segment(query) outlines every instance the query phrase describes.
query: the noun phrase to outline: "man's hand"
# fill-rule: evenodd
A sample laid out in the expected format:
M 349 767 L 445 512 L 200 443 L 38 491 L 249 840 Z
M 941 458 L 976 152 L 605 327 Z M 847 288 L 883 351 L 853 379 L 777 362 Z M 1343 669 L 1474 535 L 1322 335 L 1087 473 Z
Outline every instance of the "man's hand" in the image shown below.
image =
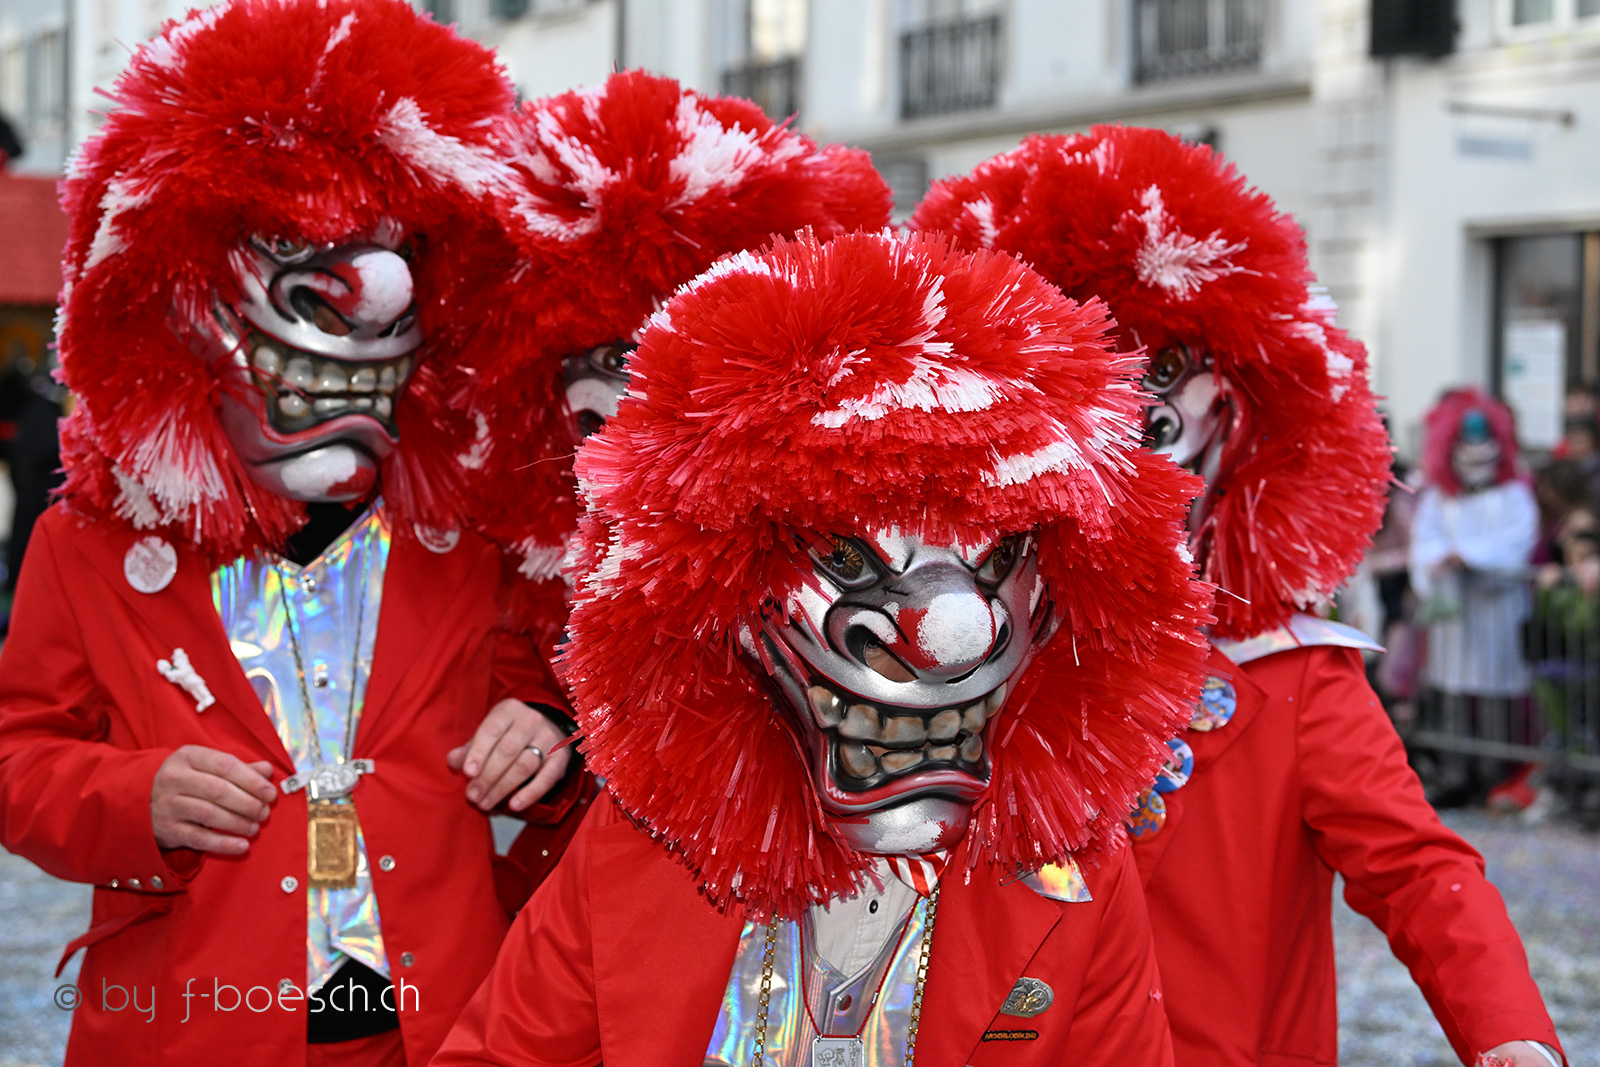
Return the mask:
M 484 811 L 490 811 L 510 794 L 509 810 L 521 811 L 540 799 L 564 777 L 571 755 L 568 750 L 552 751 L 566 735 L 534 707 L 508 698 L 496 704 L 481 723 L 470 742 L 448 752 L 446 761 L 451 770 L 465 774 L 470 779 L 466 792 L 467 799 Z
M 1527 1041 L 1514 1041 L 1501 1044 L 1480 1055 L 1479 1063 L 1487 1062 L 1504 1064 L 1508 1067 L 1550 1067 L 1552 1059 L 1532 1043 Z
M 243 855 L 268 814 L 277 793 L 270 778 L 271 766 L 266 760 L 246 763 L 226 752 L 199 745 L 186 745 L 174 751 L 159 767 L 153 781 L 151 799 L 152 823 L 157 844 L 163 849 L 186 848 L 231 855 Z

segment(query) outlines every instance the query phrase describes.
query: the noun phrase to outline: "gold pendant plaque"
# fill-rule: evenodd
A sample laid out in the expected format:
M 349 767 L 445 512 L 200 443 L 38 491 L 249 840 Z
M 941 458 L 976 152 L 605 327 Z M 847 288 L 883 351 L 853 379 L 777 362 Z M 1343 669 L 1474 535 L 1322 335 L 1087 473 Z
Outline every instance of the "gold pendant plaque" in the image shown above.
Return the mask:
M 331 802 L 313 802 L 308 807 L 308 881 L 311 888 L 332 889 L 352 888 L 356 886 L 358 817 L 354 805 Z

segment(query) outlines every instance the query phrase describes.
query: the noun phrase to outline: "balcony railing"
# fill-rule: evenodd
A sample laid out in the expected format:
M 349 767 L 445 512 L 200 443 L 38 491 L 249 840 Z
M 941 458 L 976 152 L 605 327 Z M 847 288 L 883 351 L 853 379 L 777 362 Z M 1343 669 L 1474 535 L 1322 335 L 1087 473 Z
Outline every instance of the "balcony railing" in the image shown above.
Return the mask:
M 754 102 L 774 121 L 781 121 L 797 113 L 800 106 L 801 59 L 797 55 L 767 62 L 754 62 L 724 71 L 722 78 L 722 93 L 726 95 L 748 98 Z
M 992 107 L 996 102 L 1000 72 L 1000 19 L 999 15 L 924 26 L 900 34 L 901 116 L 907 118 Z
M 1260 65 L 1264 33 L 1266 0 L 1135 0 L 1136 79 L 1141 83 L 1253 69 Z

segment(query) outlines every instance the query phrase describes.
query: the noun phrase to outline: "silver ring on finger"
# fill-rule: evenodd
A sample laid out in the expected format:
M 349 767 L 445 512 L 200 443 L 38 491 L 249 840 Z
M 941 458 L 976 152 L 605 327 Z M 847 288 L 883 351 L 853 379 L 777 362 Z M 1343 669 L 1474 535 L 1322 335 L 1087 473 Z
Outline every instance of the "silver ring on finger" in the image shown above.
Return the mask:
M 535 744 L 530 743 L 525 748 L 526 751 L 531 751 L 541 763 L 545 757 L 545 753 L 540 747 Z

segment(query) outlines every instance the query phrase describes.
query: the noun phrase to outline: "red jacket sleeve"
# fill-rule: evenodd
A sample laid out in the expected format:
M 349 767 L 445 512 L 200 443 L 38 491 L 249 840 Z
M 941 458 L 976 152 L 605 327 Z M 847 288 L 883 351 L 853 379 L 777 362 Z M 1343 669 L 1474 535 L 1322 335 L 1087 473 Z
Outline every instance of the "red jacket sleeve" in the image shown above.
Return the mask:
M 518 1065 L 522 1067 L 596 1067 L 601 1061 L 599 1022 L 595 997 L 591 916 L 587 884 L 589 865 L 586 833 L 580 829 L 566 857 L 522 911 L 509 932 L 491 972 L 463 1012 L 432 1062 L 432 1067 L 465 1067 L 469 1065 Z M 584 823 L 585 831 L 594 825 L 593 817 Z
M 1365 678 L 1358 654 L 1348 649 L 1316 649 L 1308 657 L 1298 718 L 1303 814 L 1322 859 L 1347 879 L 1346 899 L 1384 931 L 1397 958 L 1406 965 L 1463 1063 L 1472 1064 L 1481 1052 L 1510 1040 L 1533 1040 L 1560 1047 L 1552 1023 L 1529 971 L 1526 955 L 1497 890 L 1486 880 L 1482 856 L 1440 822 L 1407 763 L 1403 746 Z
M 179 889 L 198 866 L 198 856 L 184 849 L 168 855 L 158 848 L 152 827 L 151 794 L 154 775 L 171 749 L 127 749 L 107 742 L 113 700 L 95 681 L 62 568 L 58 540 L 72 531 L 59 512 L 51 512 L 35 527 L 14 604 L 10 634 L 0 655 L 0 844 L 63 880 L 100 884 L 158 875 L 165 890 Z
M 1088 968 L 1083 977 L 1082 994 L 1074 1007 L 1065 1064 L 1133 1064 L 1168 1067 L 1173 1063 L 1173 1049 L 1161 992 L 1156 959 L 1146 906 L 1131 849 L 1124 848 L 1119 857 L 1109 862 L 1116 870 L 1115 877 L 1095 884 L 1096 899 L 1105 903 Z

